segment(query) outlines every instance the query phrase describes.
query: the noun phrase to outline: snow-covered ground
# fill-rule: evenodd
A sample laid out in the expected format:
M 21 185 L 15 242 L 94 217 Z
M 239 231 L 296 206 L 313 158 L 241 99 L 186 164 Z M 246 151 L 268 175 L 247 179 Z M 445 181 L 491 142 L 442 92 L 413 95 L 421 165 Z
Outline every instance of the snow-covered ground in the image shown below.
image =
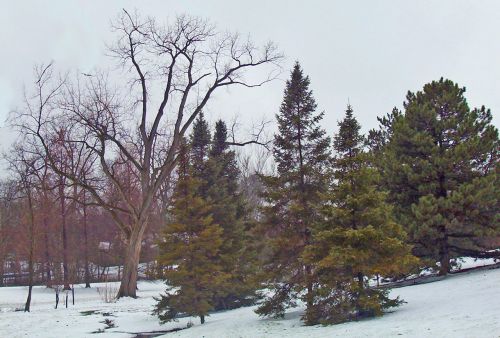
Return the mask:
M 303 308 L 292 309 L 283 320 L 261 319 L 253 311 L 255 307 L 244 308 L 230 311 L 212 314 L 204 325 L 200 325 L 198 318 L 182 318 L 177 322 L 160 325 L 156 317 L 151 315 L 154 299 L 165 287 L 159 282 L 139 282 L 139 299 L 122 299 L 115 303 L 104 303 L 95 286 L 90 290 L 76 285 L 76 304 L 66 308 L 60 303 L 58 309 L 54 309 L 55 296 L 53 290 L 35 286 L 31 313 L 15 312 L 14 309 L 22 307 L 26 294 L 26 287 L 10 287 L 0 288 L 0 337 L 135 337 L 134 333 L 185 328 L 190 319 L 194 323 L 193 327 L 179 331 L 168 333 L 164 337 L 302 337 L 494 337 L 500 337 L 500 268 L 495 270 L 477 271 L 451 276 L 443 281 L 395 289 L 391 293 L 399 296 L 408 302 L 381 318 L 377 318 L 327 327 L 320 326 L 306 327 L 301 324 L 300 319 Z M 106 328 L 102 322 L 107 318 L 114 321 L 115 327 L 107 329 L 102 333 L 91 333 Z
M 455 271 L 473 268 L 475 267 L 479 267 L 492 265 L 497 263 L 500 262 L 500 260 L 496 258 L 479 258 L 465 257 L 461 257 L 457 259 L 456 260 L 456 264 L 457 263 L 453 269 L 453 271 Z

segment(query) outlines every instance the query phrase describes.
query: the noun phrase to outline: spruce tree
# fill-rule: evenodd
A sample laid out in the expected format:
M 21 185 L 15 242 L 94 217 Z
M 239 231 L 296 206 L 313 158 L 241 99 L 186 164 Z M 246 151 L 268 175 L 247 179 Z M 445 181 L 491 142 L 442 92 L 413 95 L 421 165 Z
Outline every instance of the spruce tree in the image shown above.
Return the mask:
M 442 79 L 424 85 L 423 90 L 416 93 L 409 92 L 406 98 L 404 115 L 394 120 L 390 140 L 385 149 L 383 165 L 386 184 L 390 190 L 390 198 L 398 206 L 397 213 L 400 222 L 408 225 L 412 241 L 417 245 L 415 253 L 440 262 L 440 274 L 444 275 L 450 270 L 450 258 L 461 255 L 484 256 L 486 248 L 484 238 L 498 232 L 498 222 L 495 223 L 495 215 L 498 211 L 498 202 L 492 196 L 499 196 L 498 185 L 486 188 L 480 178 L 490 174 L 494 176 L 494 168 L 498 161 L 499 143 L 497 129 L 491 124 L 492 114 L 484 106 L 478 109 L 470 109 L 464 96 L 465 89 L 450 81 Z M 486 206 L 494 212 L 487 212 L 488 219 L 478 222 L 466 221 L 459 215 L 472 213 L 476 210 L 485 210 Z M 456 197 L 461 196 L 465 201 L 476 195 L 474 203 L 468 204 Z M 484 189 L 495 189 L 496 193 L 484 191 Z M 488 180 L 495 181 L 494 177 Z
M 286 308 L 295 306 L 297 299 L 302 298 L 309 309 L 313 304 L 313 290 L 314 284 L 312 266 L 303 261 L 302 256 L 305 247 L 311 243 L 314 226 L 318 220 L 317 208 L 321 200 L 321 194 L 327 187 L 327 176 L 325 172 L 325 165 L 330 157 L 329 149 L 330 141 L 319 125 L 324 113 L 316 113 L 316 103 L 309 88 L 310 82 L 309 77 L 305 76 L 297 61 L 291 73 L 291 77 L 287 82 L 279 114 L 276 115 L 279 131 L 275 136 L 273 153 L 277 168 L 277 175 L 262 177 L 265 187 L 265 206 L 263 210 L 264 219 L 261 225 L 268 237 L 269 260 L 264 266 L 263 278 L 266 285 L 273 292 L 262 303 L 256 312 L 260 315 L 283 316 Z
M 193 124 L 193 129 L 190 137 L 191 157 L 192 169 L 193 175 L 201 180 L 199 183 L 199 191 L 205 199 L 207 189 L 206 180 L 206 162 L 207 162 L 210 150 L 211 136 L 209 125 L 205 119 L 203 113 L 200 113 Z
M 229 309 L 254 303 L 256 286 L 253 276 L 255 272 L 255 253 L 252 249 L 252 239 L 250 235 L 248 211 L 238 187 L 238 181 L 240 173 L 237 165 L 235 152 L 230 150 L 227 141 L 227 127 L 223 121 L 219 119 L 216 123 L 208 160 L 206 164 L 207 198 L 210 203 L 211 211 L 214 220 L 223 230 L 223 243 L 220 249 L 220 263 L 223 270 L 229 277 L 217 292 L 214 299 L 215 310 Z
M 224 282 L 227 277 L 219 263 L 219 255 L 223 242 L 223 229 L 212 220 L 210 205 L 196 192 L 200 181 L 193 177 L 187 147 L 183 144 L 179 158 L 178 181 L 173 197 L 172 206 L 173 222 L 167 225 L 163 231 L 159 245 L 160 251 L 159 264 L 169 267 L 164 274 L 168 286 L 167 293 L 159 298 L 154 311 L 163 323 L 174 319 L 180 314 L 199 316 L 203 325 L 208 312 L 214 308 L 213 301 L 214 295 Z
M 312 324 L 320 322 L 326 324 L 354 320 L 368 316 L 381 315 L 386 308 L 400 304 L 400 299 L 389 299 L 387 291 L 373 289 L 368 286 L 367 281 L 377 275 L 393 276 L 407 270 L 416 259 L 410 254 L 411 248 L 405 244 L 406 235 L 401 226 L 395 223 L 392 217 L 392 208 L 386 201 L 386 193 L 379 190 L 378 184 L 379 176 L 377 170 L 370 166 L 369 154 L 364 151 L 364 137 L 360 132 L 360 126 L 353 114 L 352 108 L 348 106 L 345 117 L 339 124 L 339 133 L 334 137 L 333 146 L 335 151 L 334 166 L 334 187 L 327 197 L 321 221 L 312 243 L 308 246 L 304 255 L 306 261 L 313 265 L 318 284 L 314 294 L 314 305 L 308 309 L 306 317 Z

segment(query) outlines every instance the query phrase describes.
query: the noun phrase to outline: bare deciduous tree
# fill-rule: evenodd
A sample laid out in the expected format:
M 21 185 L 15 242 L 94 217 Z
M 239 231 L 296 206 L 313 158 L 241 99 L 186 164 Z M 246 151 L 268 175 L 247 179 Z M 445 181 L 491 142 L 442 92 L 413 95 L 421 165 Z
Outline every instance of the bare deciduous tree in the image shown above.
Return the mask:
M 32 292 L 34 281 L 35 249 L 35 238 L 36 234 L 35 223 L 35 200 L 37 192 L 37 177 L 36 173 L 42 169 L 39 162 L 40 158 L 24 148 L 20 144 L 16 144 L 11 152 L 11 157 L 8 158 L 10 169 L 16 174 L 18 183 L 17 192 L 18 197 L 26 202 L 27 212 L 26 219 L 28 242 L 28 252 L 27 256 L 28 270 L 28 294 L 24 309 L 25 313 L 30 311 Z
M 4 286 L 4 269 L 9 248 L 8 246 L 12 239 L 12 224 L 15 218 L 14 216 L 15 204 L 12 202 L 15 198 L 15 185 L 13 181 L 1 181 L 0 184 L 0 287 Z
M 16 114 L 14 124 L 20 126 L 24 134 L 47 159 L 54 171 L 85 190 L 96 204 L 108 211 L 126 239 L 125 259 L 119 296 L 136 297 L 137 272 L 143 236 L 149 221 L 151 209 L 162 187 L 169 179 L 176 164 L 179 144 L 195 118 L 206 106 L 212 96 L 221 88 L 236 85 L 251 87 L 259 86 L 273 79 L 282 56 L 271 42 L 260 48 L 236 34 L 222 33 L 207 21 L 187 16 L 179 16 L 170 24 L 163 27 L 150 18 L 144 19 L 124 11 L 113 27 L 120 37 L 110 49 L 111 55 L 119 61 L 125 71 L 119 79 L 123 83 L 123 76 L 128 76 L 128 86 L 125 91 L 113 85 L 109 75 L 98 73 L 77 77 L 72 81 L 67 77 L 55 81 L 52 65 L 38 68 L 36 73 L 35 96 L 26 98 L 26 109 Z M 57 141 L 72 145 L 79 160 L 90 164 L 93 168 L 83 170 L 75 166 L 68 167 L 58 159 L 53 142 L 62 129 L 65 136 Z M 119 168 L 125 163 L 133 168 L 137 194 L 130 194 L 130 180 L 121 177 Z M 245 78 L 247 71 L 256 67 L 265 68 L 265 78 L 254 83 Z M 115 193 L 112 197 L 105 192 L 110 186 Z M 247 143 L 234 141 L 235 145 Z

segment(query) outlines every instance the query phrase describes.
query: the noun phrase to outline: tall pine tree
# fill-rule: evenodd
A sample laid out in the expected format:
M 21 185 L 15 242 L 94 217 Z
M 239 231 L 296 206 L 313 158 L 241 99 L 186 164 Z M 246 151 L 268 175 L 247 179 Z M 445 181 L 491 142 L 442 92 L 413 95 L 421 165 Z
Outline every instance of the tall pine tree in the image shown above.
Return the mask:
M 307 309 L 306 317 L 310 324 L 323 323 L 335 323 L 357 319 L 368 316 L 381 315 L 385 308 L 398 305 L 400 301 L 396 299 L 392 300 L 388 298 L 387 291 L 376 290 L 368 286 L 367 281 L 376 275 L 393 276 L 405 271 L 416 261 L 410 252 L 411 248 L 405 244 L 406 235 L 401 226 L 395 223 L 392 217 L 392 207 L 385 202 L 387 194 L 379 190 L 378 183 L 379 176 L 376 169 L 370 166 L 369 154 L 364 151 L 364 137 L 360 132 L 360 126 L 353 114 L 352 108 L 348 106 L 345 117 L 339 124 L 339 132 L 334 138 L 333 147 L 335 151 L 334 166 L 334 186 L 329 195 L 323 211 L 324 216 L 321 220 L 313 241 L 307 248 L 304 256 L 306 261 L 313 265 L 318 285 L 314 293 L 314 305 Z
M 193 169 L 190 164 L 187 146 L 184 144 L 181 148 L 179 158 L 178 181 L 172 201 L 173 222 L 167 225 L 163 231 L 159 245 L 160 251 L 159 264 L 169 267 L 165 272 L 166 283 L 169 287 L 166 294 L 160 297 L 154 311 L 159 317 L 162 322 L 174 320 L 177 315 L 184 314 L 199 316 L 203 325 L 208 312 L 214 308 L 213 299 L 219 288 L 224 284 L 227 277 L 219 263 L 220 250 L 223 244 L 223 229 L 213 221 L 210 204 L 197 193 L 200 181 L 193 176 Z
M 283 101 L 277 119 L 279 131 L 274 140 L 274 158 L 277 164 L 277 175 L 264 177 L 265 193 L 264 221 L 262 225 L 269 238 L 268 246 L 271 253 L 268 261 L 264 267 L 264 281 L 273 292 L 262 303 L 256 312 L 261 315 L 283 316 L 286 308 L 296 306 L 296 299 L 303 298 L 309 309 L 313 304 L 313 292 L 314 284 L 312 266 L 302 260 L 303 249 L 311 243 L 314 226 L 318 220 L 317 207 L 321 200 L 321 194 L 327 187 L 327 176 L 325 172 L 325 165 L 330 157 L 329 149 L 330 141 L 319 125 L 324 113 L 316 114 L 317 105 L 309 88 L 310 78 L 304 75 L 299 63 L 296 63 L 286 84 Z
M 216 121 L 215 129 L 208 159 L 206 163 L 207 199 L 210 203 L 211 211 L 214 220 L 223 230 L 223 243 L 220 250 L 220 263 L 224 271 L 229 277 L 216 294 L 214 301 L 215 309 L 229 309 L 251 304 L 255 301 L 255 293 L 256 285 L 254 276 L 256 267 L 255 254 L 252 243 L 249 226 L 250 222 L 249 213 L 246 207 L 238 186 L 238 181 L 240 173 L 237 165 L 235 152 L 229 149 L 227 138 L 227 128 L 223 120 Z
M 498 185 L 487 185 L 486 181 L 492 182 L 496 180 L 494 170 L 498 162 L 499 147 L 498 132 L 491 123 L 492 117 L 491 112 L 483 107 L 471 110 L 464 96 L 465 89 L 449 80 L 440 79 L 425 85 L 422 91 L 415 93 L 409 92 L 406 97 L 404 116 L 393 120 L 391 141 L 386 146 L 383 164 L 386 183 L 390 190 L 391 200 L 398 206 L 397 211 L 399 222 L 410 225 L 409 230 L 412 240 L 418 245 L 416 253 L 440 262 L 440 274 L 445 275 L 450 270 L 450 259 L 458 255 L 485 256 L 484 238 L 498 233 L 499 225 L 494 217 L 498 217 L 499 207 L 497 196 L 499 196 Z M 464 215 L 471 215 L 480 210 L 487 210 L 493 211 L 482 214 L 478 222 Z

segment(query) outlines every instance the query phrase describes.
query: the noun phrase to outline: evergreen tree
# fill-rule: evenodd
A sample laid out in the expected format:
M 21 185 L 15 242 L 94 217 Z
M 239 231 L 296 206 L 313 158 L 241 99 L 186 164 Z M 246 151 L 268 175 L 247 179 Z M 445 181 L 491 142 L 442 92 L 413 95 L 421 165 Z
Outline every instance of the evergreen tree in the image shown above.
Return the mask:
M 348 105 L 344 119 L 338 123 L 339 129 L 338 134 L 334 137 L 333 146 L 335 153 L 334 167 L 335 169 L 335 178 L 340 181 L 344 180 L 352 175 L 352 174 L 356 169 L 360 169 L 359 166 L 363 164 L 359 159 L 358 155 L 363 151 L 364 141 L 364 137 L 360 132 L 361 127 L 355 117 L 354 118 L 352 107 Z
M 202 325 L 209 311 L 213 309 L 213 297 L 217 291 L 227 278 L 220 265 L 219 253 L 223 243 L 223 231 L 221 227 L 213 222 L 210 205 L 196 192 L 200 181 L 192 176 L 187 147 L 183 144 L 179 158 L 178 182 L 173 198 L 173 207 L 171 211 L 174 220 L 163 230 L 161 240 L 159 244 L 160 250 L 159 263 L 170 268 L 165 273 L 166 283 L 169 287 L 166 294 L 159 297 L 154 313 L 158 315 L 162 322 L 173 321 L 178 314 L 199 315 Z
M 376 169 L 370 166 L 369 155 L 363 151 L 364 137 L 360 133 L 360 126 L 353 114 L 352 108 L 348 106 L 345 117 L 339 124 L 339 132 L 334 138 L 333 146 L 336 153 L 334 160 L 334 187 L 323 210 L 324 216 L 314 237 L 314 241 L 308 246 L 304 255 L 306 261 L 313 265 L 318 284 L 315 290 L 314 305 L 307 310 L 306 318 L 312 323 L 335 323 L 362 318 L 368 316 L 381 315 L 386 308 L 400 304 L 400 299 L 389 299 L 386 291 L 369 288 L 366 280 L 379 274 L 385 276 L 393 276 L 406 270 L 415 260 L 410 251 L 410 247 L 405 244 L 406 235 L 401 226 L 392 221 L 392 207 L 385 202 L 387 194 L 377 188 L 379 176 Z
M 240 173 L 238 168 L 234 151 L 229 150 L 227 139 L 227 127 L 223 121 L 219 119 L 216 123 L 208 161 L 206 165 L 207 193 L 207 197 L 211 205 L 211 211 L 214 220 L 223 230 L 223 243 L 220 249 L 220 263 L 223 270 L 229 277 L 217 292 L 214 301 L 215 309 L 229 309 L 254 303 L 256 285 L 253 276 L 255 272 L 255 253 L 252 249 L 252 239 L 250 235 L 248 226 L 250 222 L 247 209 L 241 194 L 238 190 L 238 181 Z
M 262 225 L 269 239 L 268 247 L 271 252 L 269 260 L 265 265 L 263 278 L 268 288 L 272 290 L 272 295 L 265 299 L 256 312 L 261 315 L 283 316 L 286 308 L 296 306 L 296 300 L 303 297 L 309 309 L 313 304 L 313 272 L 310 264 L 305 263 L 302 259 L 304 248 L 311 242 L 314 225 L 318 220 L 317 207 L 321 200 L 321 194 L 327 187 L 327 176 L 324 168 L 330 157 L 329 149 L 330 141 L 319 125 L 324 113 L 315 114 L 317 105 L 309 88 L 310 80 L 304 75 L 299 63 L 296 63 L 286 84 L 283 101 L 277 119 L 279 131 L 274 140 L 274 158 L 277 164 L 277 175 L 264 177 L 266 205 L 263 210 L 264 218 Z
M 413 227 L 413 235 L 420 243 L 424 243 L 428 256 L 440 258 L 443 274 L 448 271 L 446 265 L 453 254 L 483 258 L 499 256 L 497 252 L 487 252 L 486 239 L 498 237 L 500 230 L 500 195 L 498 177 L 496 173 L 492 172 L 482 177 L 475 178 L 472 182 L 460 185 L 456 190 L 449 192 L 446 198 L 426 195 L 419 199 L 418 203 L 412 205 Z
M 206 193 L 207 188 L 206 183 L 206 162 L 208 158 L 210 150 L 211 137 L 209 125 L 205 119 L 203 113 L 200 113 L 193 124 L 193 128 L 190 139 L 192 171 L 194 176 L 202 180 L 199 186 L 200 192 L 205 199 Z
M 390 190 L 391 200 L 398 206 L 397 215 L 401 223 L 410 225 L 409 230 L 412 241 L 419 245 L 415 253 L 440 261 L 440 274 L 446 274 L 450 268 L 450 259 L 457 255 L 484 255 L 485 249 L 482 238 L 498 231 L 498 223 L 494 222 L 495 213 L 486 213 L 488 220 L 477 222 L 464 222 L 459 214 L 473 212 L 473 210 L 460 211 L 459 207 L 469 208 L 478 210 L 495 205 L 494 194 L 485 191 L 481 188 L 495 188 L 498 197 L 498 185 L 491 187 L 483 187 L 483 180 L 475 180 L 493 171 L 498 159 L 499 144 L 497 131 L 491 123 L 491 112 L 483 107 L 471 110 L 464 96 L 465 89 L 450 81 L 442 79 L 424 85 L 423 91 L 415 93 L 409 92 L 406 99 L 404 116 L 394 120 L 390 140 L 386 147 L 383 164 L 386 183 Z M 471 195 L 479 198 L 472 204 L 462 204 L 457 196 L 462 196 L 466 201 Z M 498 211 L 498 205 L 492 209 Z
M 210 156 L 213 158 L 222 156 L 222 154 L 228 150 L 227 135 L 227 127 L 224 121 L 218 120 L 215 125 L 215 130 L 210 150 Z
M 373 129 L 369 131 L 367 138 L 365 143 L 374 156 L 374 160 L 378 160 L 382 158 L 381 154 L 391 138 L 393 133 L 392 129 L 396 119 L 401 118 L 403 114 L 395 106 L 391 113 L 386 114 L 386 116 L 381 117 L 377 117 L 379 124 L 379 129 Z

